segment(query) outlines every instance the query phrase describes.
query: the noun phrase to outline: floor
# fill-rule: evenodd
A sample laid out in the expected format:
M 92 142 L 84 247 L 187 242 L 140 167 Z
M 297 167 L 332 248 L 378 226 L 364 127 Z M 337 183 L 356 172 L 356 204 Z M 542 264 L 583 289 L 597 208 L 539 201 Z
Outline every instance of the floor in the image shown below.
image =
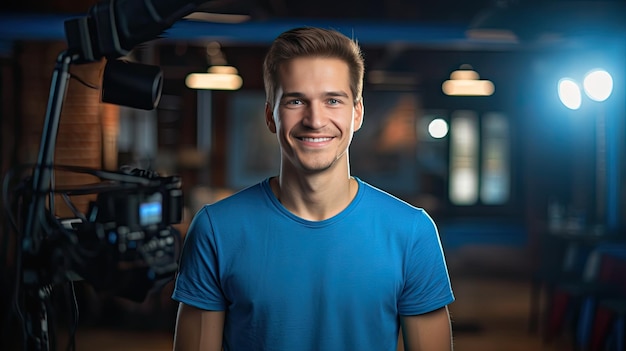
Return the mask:
M 454 349 L 458 351 L 558 351 L 573 350 L 566 334 L 548 343 L 543 341 L 538 331 L 531 331 L 531 290 L 530 275 L 532 262 L 528 252 L 516 248 L 487 246 L 485 247 L 467 247 L 448 254 L 448 264 L 456 300 L 450 307 L 450 311 L 453 325 Z M 544 326 L 540 321 L 537 325 L 538 330 Z
M 496 247 L 478 247 L 460 249 L 447 254 L 450 273 L 457 301 L 450 306 L 450 310 L 453 324 L 455 351 L 558 351 L 570 349 L 566 341 L 562 340 L 547 344 L 542 342 L 538 334 L 529 332 L 530 282 L 528 275 L 529 260 L 524 250 Z M 76 349 L 95 351 L 167 351 L 172 349 L 172 333 L 173 313 L 168 300 L 168 289 L 148 304 L 122 306 L 125 316 L 115 311 L 121 307 L 100 306 L 100 315 L 108 315 L 109 320 L 94 322 L 86 321 L 79 326 L 76 335 Z M 153 317 L 147 319 L 144 311 L 156 308 L 163 311 L 160 325 Z M 59 335 L 60 350 L 64 350 L 67 345 L 63 335 Z

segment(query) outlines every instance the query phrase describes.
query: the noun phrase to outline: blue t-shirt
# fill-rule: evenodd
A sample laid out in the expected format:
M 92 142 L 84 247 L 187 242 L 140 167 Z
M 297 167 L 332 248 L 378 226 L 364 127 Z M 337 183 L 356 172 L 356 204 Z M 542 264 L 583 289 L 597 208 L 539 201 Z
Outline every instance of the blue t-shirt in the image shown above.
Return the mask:
M 226 311 L 224 335 L 224 350 L 332 350 L 396 350 L 400 315 L 415 315 L 433 311 L 454 301 L 445 261 L 436 227 L 425 211 L 410 205 L 358 179 L 359 188 L 356 196 L 345 210 L 333 217 L 322 221 L 309 221 L 296 216 L 283 207 L 272 193 L 268 179 L 214 204 L 204 206 L 194 217 L 186 237 L 172 299 L 201 309 Z

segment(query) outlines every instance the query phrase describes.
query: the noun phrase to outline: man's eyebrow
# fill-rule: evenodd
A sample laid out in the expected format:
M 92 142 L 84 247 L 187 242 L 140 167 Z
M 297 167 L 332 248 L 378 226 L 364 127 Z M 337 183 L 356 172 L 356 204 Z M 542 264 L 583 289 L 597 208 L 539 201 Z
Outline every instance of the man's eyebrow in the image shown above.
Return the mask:
M 281 99 L 284 98 L 291 98 L 295 97 L 298 98 L 302 98 L 306 96 L 304 93 L 298 92 L 285 92 L 284 94 L 283 92 Z M 349 96 L 346 92 L 340 91 L 329 91 L 324 93 L 323 92 L 323 96 L 328 96 L 345 97 L 349 97 Z
M 305 94 L 298 92 L 287 92 L 282 94 L 281 99 L 282 100 L 286 98 L 301 98 L 305 97 Z
M 329 91 L 331 92 L 327 92 L 323 95 L 327 96 L 331 96 L 342 97 L 348 98 L 349 96 L 346 92 L 342 91 Z

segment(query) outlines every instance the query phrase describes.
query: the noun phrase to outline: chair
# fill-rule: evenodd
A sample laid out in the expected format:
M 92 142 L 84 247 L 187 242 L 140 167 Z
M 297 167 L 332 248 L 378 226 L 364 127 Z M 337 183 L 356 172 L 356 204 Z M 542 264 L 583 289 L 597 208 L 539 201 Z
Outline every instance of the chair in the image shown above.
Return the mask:
M 590 265 L 594 264 L 594 259 L 589 257 L 593 249 L 593 244 L 581 235 L 567 234 L 559 235 L 546 233 L 541 246 L 540 267 L 537 272 L 531 297 L 536 301 L 531 301 L 532 314 L 537 320 L 531 323 L 531 327 L 538 325 L 540 320 L 545 323 L 542 330 L 542 337 L 545 342 L 549 342 L 562 333 L 568 322 L 573 320 L 578 312 L 577 308 L 580 304 L 580 299 L 588 293 L 590 289 L 595 289 L 588 272 Z M 542 292 L 546 294 L 545 311 L 540 311 L 541 299 Z
M 568 241 L 559 236 L 553 235 L 550 233 L 546 233 L 540 237 L 539 247 L 538 264 L 531 277 L 530 308 L 528 330 L 533 333 L 539 331 L 541 322 L 548 319 L 548 311 L 556 307 L 551 303 L 556 302 L 558 306 L 563 302 L 559 299 L 553 299 L 554 291 L 555 286 L 560 282 L 569 280 L 579 276 L 580 267 L 574 263 L 574 258 L 578 253 L 570 247 Z M 548 305 L 545 309 L 541 309 L 544 304 Z M 544 300 L 547 295 L 547 301 Z
M 613 296 L 609 297 L 602 297 L 597 300 L 598 308 L 593 320 L 592 335 L 590 349 L 593 350 L 626 351 L 626 345 L 625 339 L 626 327 L 626 243 L 612 243 L 614 244 L 601 246 L 597 249 L 603 256 L 603 260 L 602 271 L 600 272 L 599 279 L 612 285 L 617 293 Z
M 626 297 L 619 299 L 609 299 L 600 301 L 600 305 L 611 313 L 612 317 L 612 322 L 608 325 L 613 327 L 609 329 L 606 338 L 600 338 L 597 347 L 594 347 L 594 350 L 621 351 L 626 351 L 626 345 L 625 336 L 626 330 Z
M 578 350 L 588 350 L 592 343 L 592 339 L 597 338 L 598 333 L 594 331 L 594 324 L 598 321 L 599 305 L 600 301 L 609 301 L 609 299 L 618 299 L 622 297 L 622 289 L 615 283 L 615 279 L 606 275 L 607 267 L 607 255 L 616 245 L 615 237 L 610 236 L 584 235 L 576 236 L 565 237 L 568 241 L 562 269 L 569 274 L 561 275 L 553 284 L 546 318 L 547 324 L 544 336 L 544 342 L 549 342 L 565 330 L 571 332 L 572 342 Z

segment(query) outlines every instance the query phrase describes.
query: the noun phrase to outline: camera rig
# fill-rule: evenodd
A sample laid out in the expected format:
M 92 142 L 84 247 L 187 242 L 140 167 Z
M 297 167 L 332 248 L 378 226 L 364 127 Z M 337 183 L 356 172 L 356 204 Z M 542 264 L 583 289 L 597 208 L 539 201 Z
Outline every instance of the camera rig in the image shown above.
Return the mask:
M 152 171 L 137 169 L 125 169 L 115 172 L 54 164 L 54 152 L 62 107 L 66 95 L 71 65 L 107 60 L 102 85 L 102 101 L 146 110 L 155 108 L 160 98 L 162 75 L 159 67 L 128 62 L 119 58 L 128 54 L 136 45 L 155 38 L 206 0 L 112 0 L 101 2 L 92 7 L 87 15 L 65 21 L 65 29 L 68 48 L 58 55 L 53 74 L 39 150 L 35 164 L 24 168 L 33 170 L 12 192 L 8 189 L 16 169 L 12 169 L 4 177 L 3 198 L 17 240 L 15 256 L 15 281 L 13 289 L 13 311 L 19 320 L 23 338 L 22 349 L 29 350 L 57 349 L 50 332 L 48 311 L 51 304 L 51 293 L 59 285 L 84 280 L 98 290 L 135 301 L 142 301 L 154 287 L 173 278 L 177 268 L 180 234 L 172 225 L 182 220 L 183 193 L 181 179 L 176 176 L 162 177 Z M 55 187 L 54 174 L 59 171 L 85 173 L 100 179 L 98 183 L 67 188 Z M 71 204 L 70 196 L 96 194 L 96 200 L 91 202 L 87 213 L 81 213 Z M 54 198 L 61 196 L 76 216 L 70 218 L 59 218 L 55 215 Z
M 56 188 L 51 193 L 60 194 L 65 200 L 71 196 L 97 194 L 96 200 L 91 202 L 86 214 L 80 213 L 67 202 L 76 216 L 69 218 L 48 218 L 48 229 L 37 255 L 26 255 L 23 284 L 34 287 L 61 283 L 67 280 L 84 279 L 97 290 L 136 301 L 142 301 L 150 289 L 162 282 L 169 280 L 177 269 L 177 258 L 180 246 L 180 233 L 170 225 L 181 222 L 182 218 L 183 197 L 180 178 L 176 176 L 160 177 L 156 173 L 138 169 L 109 172 L 69 166 L 55 166 L 55 171 L 76 172 L 89 174 L 102 179 L 99 183 L 73 188 Z

